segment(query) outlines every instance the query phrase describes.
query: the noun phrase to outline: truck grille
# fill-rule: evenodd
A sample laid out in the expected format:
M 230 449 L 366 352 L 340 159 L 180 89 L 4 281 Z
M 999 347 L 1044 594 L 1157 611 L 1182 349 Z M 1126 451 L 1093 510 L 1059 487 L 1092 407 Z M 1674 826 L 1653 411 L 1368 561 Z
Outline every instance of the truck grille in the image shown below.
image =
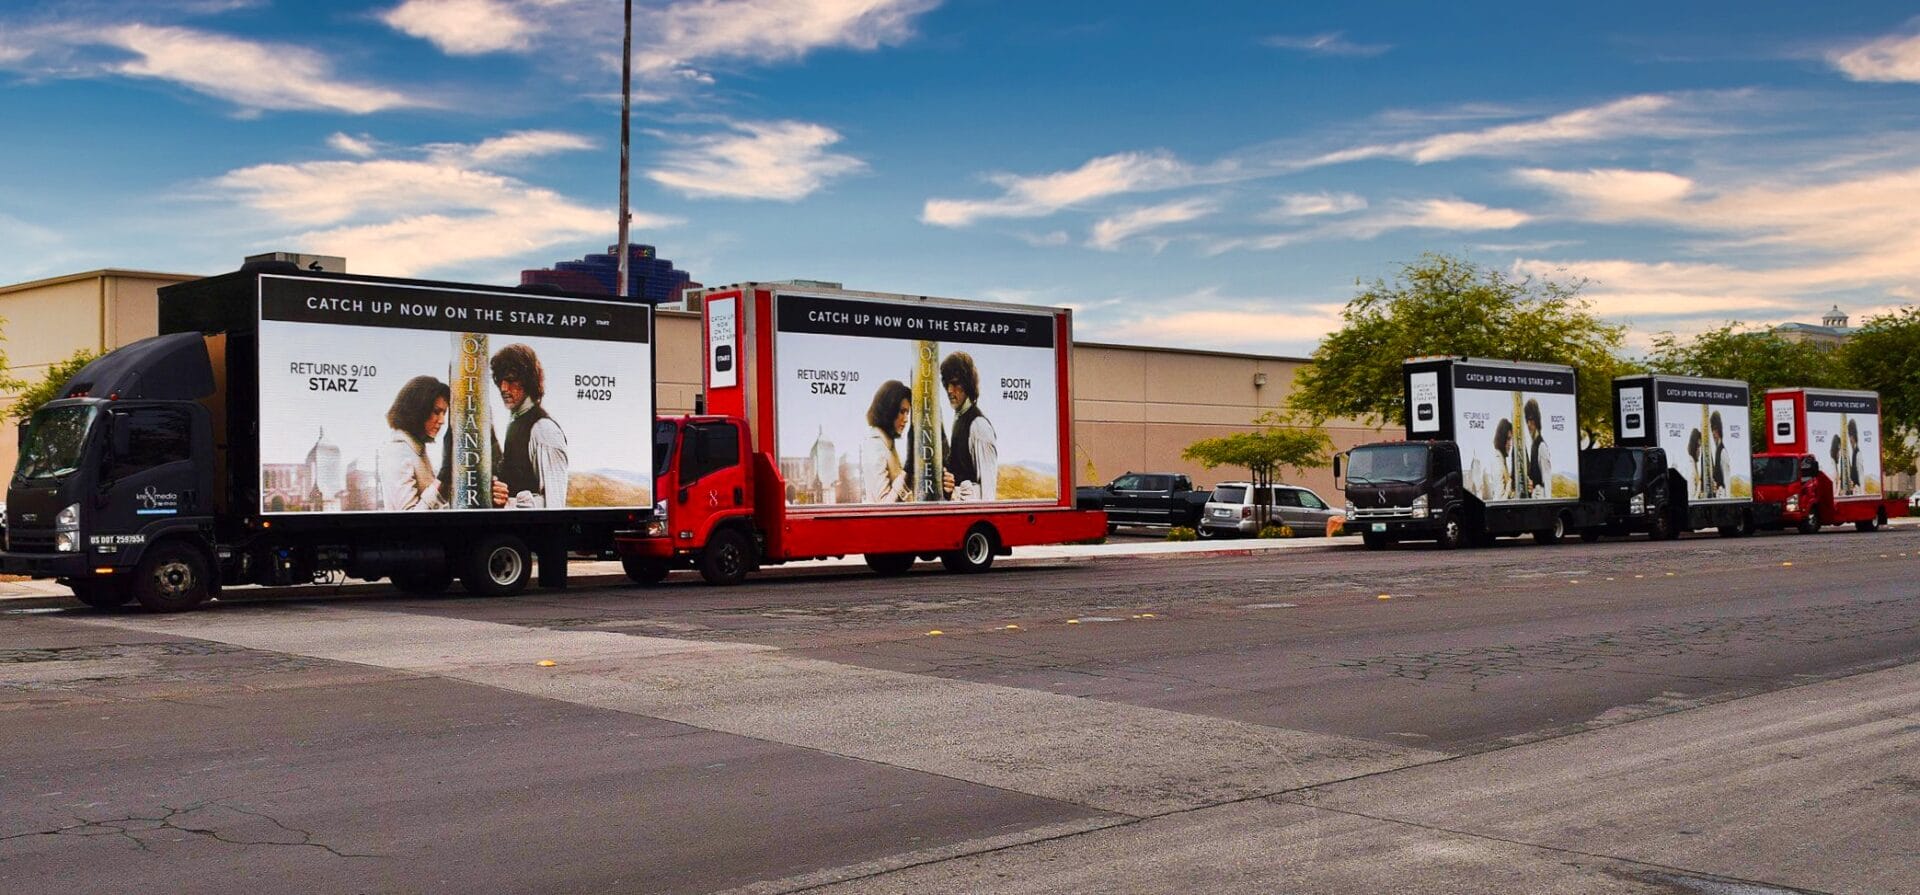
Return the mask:
M 7 538 L 9 549 L 16 552 L 37 553 L 54 553 L 55 535 L 51 530 L 17 529 L 9 529 Z
M 1353 519 L 1370 519 L 1413 518 L 1411 507 L 1387 507 L 1365 508 L 1356 507 L 1352 515 Z

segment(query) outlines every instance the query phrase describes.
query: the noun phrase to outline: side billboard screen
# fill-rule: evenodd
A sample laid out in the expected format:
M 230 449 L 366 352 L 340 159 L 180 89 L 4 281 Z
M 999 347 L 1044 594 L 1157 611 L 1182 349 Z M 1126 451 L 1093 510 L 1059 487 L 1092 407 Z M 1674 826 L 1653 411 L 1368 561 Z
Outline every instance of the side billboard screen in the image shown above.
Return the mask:
M 1575 500 L 1580 496 L 1575 378 L 1572 371 L 1458 363 L 1452 365 L 1454 432 L 1461 451 L 1464 486 L 1488 505 L 1535 500 Z
M 1751 447 L 1746 427 L 1749 419 L 1749 390 L 1743 385 L 1694 382 L 1683 380 L 1654 380 L 1658 443 L 1668 458 L 1668 464 L 1686 480 L 1689 499 L 1695 502 L 1743 501 L 1751 498 Z
M 939 502 L 1054 503 L 1060 498 L 1060 398 L 1054 316 L 951 304 L 903 303 L 784 293 L 777 296 L 774 353 L 777 447 L 789 506 L 872 506 Z
M 1878 497 L 1882 492 L 1880 460 L 1879 399 L 1872 394 L 1837 394 L 1809 391 L 1804 394 L 1807 449 L 1833 483 L 1835 497 Z
M 319 278 L 261 277 L 259 336 L 260 513 L 267 514 L 494 511 L 599 508 L 647 509 L 653 505 L 652 457 L 653 375 L 650 308 L 637 305 Z

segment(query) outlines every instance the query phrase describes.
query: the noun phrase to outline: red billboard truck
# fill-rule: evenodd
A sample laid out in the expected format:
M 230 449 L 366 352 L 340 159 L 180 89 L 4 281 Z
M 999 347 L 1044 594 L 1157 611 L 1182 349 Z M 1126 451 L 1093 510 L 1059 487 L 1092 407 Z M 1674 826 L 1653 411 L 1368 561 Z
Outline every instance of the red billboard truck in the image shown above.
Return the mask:
M 1755 500 L 1780 504 L 1779 527 L 1793 526 L 1804 533 L 1814 533 L 1824 526 L 1852 523 L 1861 531 L 1871 531 L 1885 524 L 1888 514 L 1883 497 L 1878 396 L 1876 392 L 1804 388 L 1769 389 L 1765 398 L 1765 449 L 1753 456 Z
M 703 298 L 706 414 L 655 421 L 654 451 L 659 502 L 648 526 L 615 539 L 629 576 L 642 583 L 658 582 L 674 567 L 695 567 L 710 584 L 734 584 L 762 565 L 860 554 L 878 574 L 904 573 L 919 559 L 937 559 L 951 572 L 980 572 L 1014 547 L 1095 539 L 1105 533 L 1105 513 L 1077 507 L 1072 477 L 1071 314 L 1063 310 L 779 284 L 744 284 L 706 291 Z

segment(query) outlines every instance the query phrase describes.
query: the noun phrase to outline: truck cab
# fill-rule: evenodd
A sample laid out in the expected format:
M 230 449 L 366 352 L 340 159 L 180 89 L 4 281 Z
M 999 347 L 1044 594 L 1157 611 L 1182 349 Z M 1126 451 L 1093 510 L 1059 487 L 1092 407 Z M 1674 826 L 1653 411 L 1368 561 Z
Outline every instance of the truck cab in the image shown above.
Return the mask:
M 196 400 L 168 397 L 169 391 L 211 390 L 212 378 L 202 337 L 191 334 L 148 340 L 113 362 L 90 365 L 88 380 L 70 383 L 66 395 L 39 408 L 21 428 L 20 458 L 8 490 L 6 551 L 0 555 L 0 566 L 13 573 L 58 579 L 89 605 L 107 609 L 134 600 L 159 611 L 187 608 L 218 586 L 214 554 L 214 463 L 195 460 L 215 456 L 213 425 L 208 409 Z
M 1477 502 L 1461 485 L 1460 451 L 1455 443 L 1442 441 L 1426 442 L 1411 441 L 1379 443 L 1360 446 L 1335 459 L 1335 475 L 1344 477 L 1345 513 L 1349 530 L 1358 529 L 1367 547 L 1376 549 L 1404 540 L 1434 540 L 1443 548 L 1462 545 L 1470 531 L 1468 517 Z
M 1605 506 L 1605 523 L 1581 529 L 1582 540 L 1593 541 L 1604 535 L 1647 534 L 1659 541 L 1678 537 L 1681 529 L 1677 514 L 1684 514 L 1684 481 L 1676 482 L 1663 449 L 1651 447 L 1606 447 L 1583 450 L 1580 454 L 1583 500 Z
M 656 420 L 654 432 L 655 484 L 659 497 L 652 519 L 638 536 L 631 534 L 618 541 L 624 569 L 637 583 L 650 584 L 661 582 L 674 567 L 692 565 L 711 583 L 735 584 L 756 568 L 767 553 L 762 524 L 754 518 L 756 506 L 752 460 L 744 420 L 721 416 L 689 416 Z
M 1823 525 L 1838 521 L 1833 518 L 1833 488 L 1831 480 L 1820 468 L 1816 458 L 1810 454 L 1760 454 L 1753 457 L 1754 488 L 1756 500 L 1779 504 L 1780 525 L 1794 527 L 1803 533 L 1814 533 Z

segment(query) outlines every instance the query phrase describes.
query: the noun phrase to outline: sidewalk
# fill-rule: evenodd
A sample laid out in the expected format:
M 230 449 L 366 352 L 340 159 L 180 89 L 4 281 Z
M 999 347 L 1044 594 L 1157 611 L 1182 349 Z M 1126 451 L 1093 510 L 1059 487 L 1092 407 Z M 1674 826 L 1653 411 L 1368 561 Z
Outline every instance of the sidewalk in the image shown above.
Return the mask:
M 1123 529 L 1123 534 L 1103 544 L 1017 547 L 1013 554 L 996 558 L 995 565 L 1009 567 L 1062 565 L 1128 557 L 1241 556 L 1296 550 L 1320 550 L 1359 546 L 1358 537 L 1213 540 L 1178 542 L 1158 540 L 1139 529 Z M 50 580 L 0 581 L 0 610 L 78 606 L 69 589 Z M 340 585 L 269 588 L 249 585 L 227 589 L 228 593 L 249 598 L 314 598 L 391 592 L 389 584 L 356 581 Z M 858 555 L 833 559 L 806 561 L 766 567 L 752 577 L 799 577 L 866 569 L 864 560 Z M 569 582 L 571 587 L 600 587 L 630 583 L 618 561 L 574 560 L 569 564 Z M 697 572 L 677 570 L 671 580 L 697 579 Z M 1139 531 L 1139 536 L 1125 533 Z

